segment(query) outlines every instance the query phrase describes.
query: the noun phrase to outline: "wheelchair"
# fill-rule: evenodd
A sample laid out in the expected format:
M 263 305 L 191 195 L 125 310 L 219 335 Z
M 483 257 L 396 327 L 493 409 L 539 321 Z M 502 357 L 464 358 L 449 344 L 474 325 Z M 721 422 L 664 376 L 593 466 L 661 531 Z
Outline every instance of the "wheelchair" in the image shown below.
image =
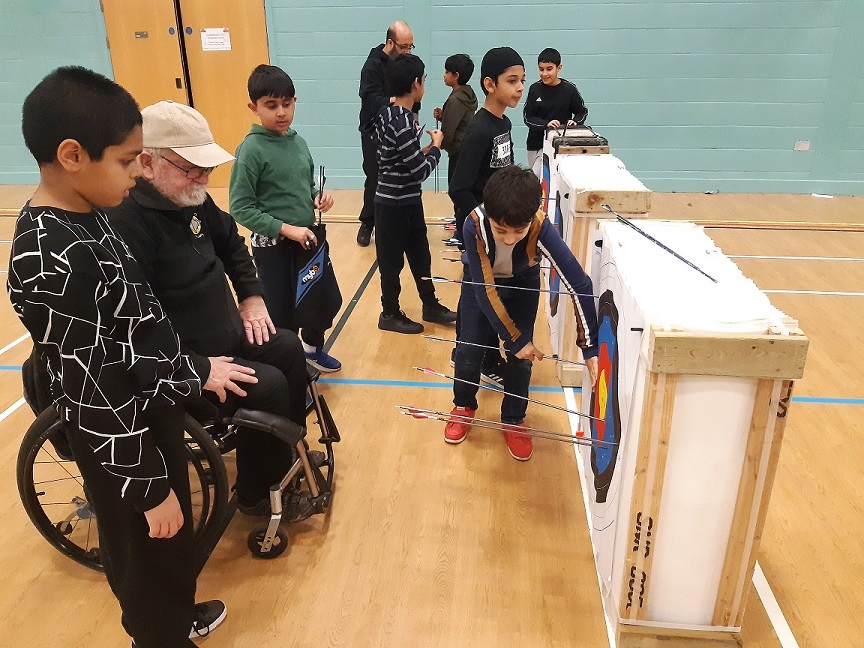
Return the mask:
M 245 428 L 260 430 L 275 436 L 292 447 L 294 460 L 286 475 L 270 488 L 271 514 L 267 524 L 257 526 L 248 534 L 247 545 L 252 555 L 261 558 L 276 558 L 288 548 L 288 535 L 280 525 L 284 517 L 289 521 L 327 512 L 332 501 L 334 468 L 333 444 L 340 441 L 340 435 L 325 399 L 316 386 L 321 373 L 309 367 L 307 381 L 310 401 L 306 415 L 313 414 L 321 432 L 319 441 L 325 451 L 310 451 L 306 438 L 307 428 L 281 416 L 242 408 L 230 413 L 203 397 L 187 404 L 184 425 L 190 485 L 197 571 L 201 570 L 230 522 L 237 508 L 236 497 L 232 492 L 222 455 L 235 449 L 237 435 Z M 47 371 L 41 351 L 35 348 L 22 367 L 25 400 L 37 416 L 23 438 L 18 455 L 16 472 L 19 495 L 28 517 L 44 538 L 62 553 L 80 564 L 95 570 L 102 570 L 96 514 L 88 502 L 87 489 L 74 460 L 62 422 L 50 399 Z M 291 508 L 302 504 L 305 517 L 299 518 Z

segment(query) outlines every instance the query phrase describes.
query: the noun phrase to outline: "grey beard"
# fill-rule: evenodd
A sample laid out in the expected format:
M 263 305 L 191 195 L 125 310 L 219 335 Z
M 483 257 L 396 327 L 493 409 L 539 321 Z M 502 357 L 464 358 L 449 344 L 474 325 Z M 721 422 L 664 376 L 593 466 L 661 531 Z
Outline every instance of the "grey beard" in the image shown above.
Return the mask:
M 200 205 L 205 202 L 207 195 L 206 186 L 200 185 L 191 185 L 187 187 L 180 192 L 174 194 L 170 194 L 163 190 L 159 182 L 154 179 L 153 186 L 161 194 L 167 199 L 179 207 L 192 207 Z

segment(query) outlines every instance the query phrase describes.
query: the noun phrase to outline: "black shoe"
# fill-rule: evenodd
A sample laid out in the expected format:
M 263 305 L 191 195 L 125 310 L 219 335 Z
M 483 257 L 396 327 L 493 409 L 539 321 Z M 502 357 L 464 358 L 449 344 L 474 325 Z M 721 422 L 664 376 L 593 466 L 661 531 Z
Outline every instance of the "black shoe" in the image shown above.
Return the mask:
M 406 316 L 404 312 L 400 311 L 393 315 L 387 315 L 382 313 L 379 317 L 378 328 L 382 330 L 395 332 L 405 334 L 420 334 L 425 330 L 422 324 L 413 321 Z
M 238 511 L 245 515 L 253 517 L 269 517 L 271 514 L 271 509 L 269 497 L 255 502 L 238 497 L 237 504 Z
M 302 491 L 287 491 L 283 496 L 283 507 L 282 522 L 288 524 L 305 520 L 317 512 L 311 500 L 311 492 L 304 490 Z
M 189 637 L 190 639 L 203 638 L 209 635 L 209 633 L 222 623 L 227 614 L 227 609 L 224 603 L 218 600 L 213 600 L 196 604 L 194 609 L 195 615 Z
M 320 468 L 326 464 L 326 456 L 324 452 L 317 450 L 307 450 L 307 456 L 311 466 L 314 466 Z
M 456 312 L 450 310 L 446 307 L 436 300 L 434 304 L 424 305 L 422 311 L 422 317 L 424 321 L 442 324 L 449 324 L 454 323 L 457 317 Z
M 504 389 L 504 374 L 507 363 L 502 360 L 497 364 L 481 370 L 481 381 L 494 387 Z
M 368 247 L 370 244 L 373 228 L 365 223 L 361 223 L 357 234 L 356 241 L 359 246 L 364 247 Z

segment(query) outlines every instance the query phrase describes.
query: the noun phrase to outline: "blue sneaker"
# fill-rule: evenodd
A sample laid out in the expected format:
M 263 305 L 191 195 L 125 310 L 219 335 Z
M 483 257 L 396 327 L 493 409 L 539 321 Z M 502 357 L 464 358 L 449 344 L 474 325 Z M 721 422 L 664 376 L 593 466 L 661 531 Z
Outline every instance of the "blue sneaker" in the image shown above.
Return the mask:
M 326 353 L 323 349 L 323 347 L 319 347 L 313 352 L 306 352 L 305 354 L 307 362 L 322 372 L 335 372 L 341 370 L 341 363 L 336 359 Z

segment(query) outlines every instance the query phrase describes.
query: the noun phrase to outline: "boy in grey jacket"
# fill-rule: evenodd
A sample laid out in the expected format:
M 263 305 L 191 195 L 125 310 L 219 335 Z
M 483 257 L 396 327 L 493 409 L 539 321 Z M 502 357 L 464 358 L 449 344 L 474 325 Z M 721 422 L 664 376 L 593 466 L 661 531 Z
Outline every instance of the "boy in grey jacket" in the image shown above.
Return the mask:
M 467 54 L 455 54 L 446 59 L 445 64 L 444 83 L 453 90 L 441 109 L 436 107 L 433 112 L 435 119 L 441 121 L 441 130 L 444 135 L 442 149 L 448 153 L 448 186 L 457 164 L 462 144 L 468 125 L 476 112 L 478 105 L 477 98 L 471 86 L 467 85 L 474 71 L 474 63 Z

